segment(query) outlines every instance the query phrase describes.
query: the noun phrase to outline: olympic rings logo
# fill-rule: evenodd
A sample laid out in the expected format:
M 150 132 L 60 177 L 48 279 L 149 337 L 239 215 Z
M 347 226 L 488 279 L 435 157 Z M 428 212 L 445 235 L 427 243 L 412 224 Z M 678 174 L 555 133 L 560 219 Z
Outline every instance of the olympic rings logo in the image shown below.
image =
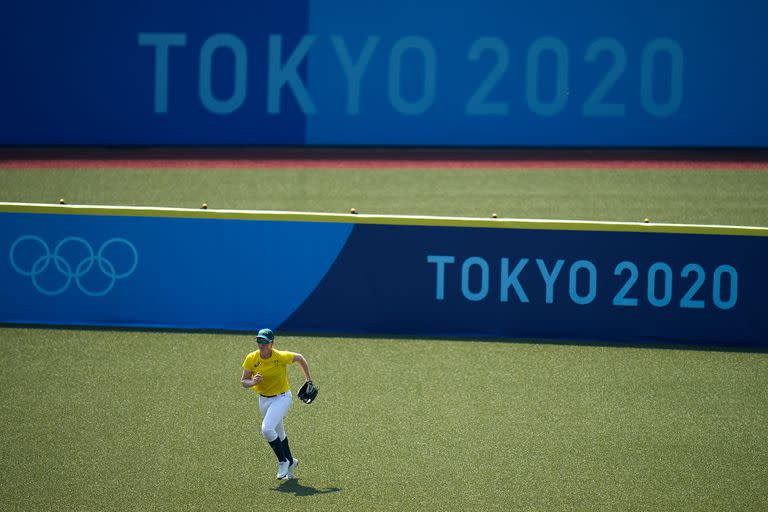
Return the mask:
M 132 243 L 122 238 L 113 238 L 104 242 L 96 252 L 89 242 L 79 237 L 66 237 L 57 244 L 52 252 L 46 242 L 38 236 L 28 235 L 17 239 L 10 248 L 10 263 L 17 273 L 31 278 L 33 284 L 40 293 L 51 296 L 59 295 L 69 288 L 73 280 L 84 294 L 94 297 L 105 295 L 112 290 L 117 280 L 125 278 L 134 272 L 138 263 L 138 252 Z M 129 252 L 132 262 L 125 271 L 118 271 L 115 264 L 103 255 L 107 249 L 116 246 L 125 246 Z M 63 284 L 41 283 L 41 276 L 49 267 L 54 268 L 63 278 Z M 62 254 L 72 250 L 67 247 L 78 246 L 85 250 L 85 255 L 74 266 Z M 40 254 L 30 265 L 22 266 L 17 261 L 19 252 L 26 256 Z M 95 268 L 102 273 L 101 279 L 89 279 L 90 289 L 83 283 Z M 29 247 L 23 252 L 18 247 L 26 242 L 39 246 L 39 250 L 31 252 Z M 93 280 L 97 281 L 97 285 L 93 286 Z

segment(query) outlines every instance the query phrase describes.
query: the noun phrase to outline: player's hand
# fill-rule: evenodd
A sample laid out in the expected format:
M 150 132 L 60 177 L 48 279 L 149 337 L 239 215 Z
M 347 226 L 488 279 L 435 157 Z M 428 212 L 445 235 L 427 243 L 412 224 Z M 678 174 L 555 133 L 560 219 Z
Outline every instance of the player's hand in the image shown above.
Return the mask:
M 262 375 L 259 373 L 257 373 L 253 375 L 253 380 L 254 384 L 258 384 L 260 383 L 262 379 Z

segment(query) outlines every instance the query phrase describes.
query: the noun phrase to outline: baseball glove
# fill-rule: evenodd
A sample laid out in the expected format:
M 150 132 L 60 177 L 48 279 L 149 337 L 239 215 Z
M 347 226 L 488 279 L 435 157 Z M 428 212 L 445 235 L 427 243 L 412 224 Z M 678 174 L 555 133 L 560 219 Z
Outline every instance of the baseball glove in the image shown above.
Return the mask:
M 302 400 L 303 402 L 308 404 L 312 403 L 315 399 L 318 393 L 318 389 L 312 381 L 305 381 L 303 385 L 300 388 L 297 393 L 298 398 Z

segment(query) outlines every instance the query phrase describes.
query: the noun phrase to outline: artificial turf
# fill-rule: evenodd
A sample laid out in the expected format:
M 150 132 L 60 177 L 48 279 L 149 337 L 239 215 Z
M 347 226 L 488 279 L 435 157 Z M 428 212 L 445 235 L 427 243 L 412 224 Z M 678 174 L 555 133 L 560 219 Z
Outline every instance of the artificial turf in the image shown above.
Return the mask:
M 359 213 L 487 217 L 495 212 L 499 217 L 640 222 L 647 218 L 654 222 L 768 226 L 768 174 L 765 170 L 701 169 L 552 169 L 529 168 L 493 169 L 336 169 L 278 168 L 256 169 L 147 168 L 63 169 L 0 169 L 0 201 L 56 203 L 63 197 L 69 204 L 89 204 L 159 206 L 198 208 L 205 202 L 209 208 L 333 212 L 343 213 L 355 208 Z
M 0 501 L 3 510 L 234 510 L 243 508 L 316 511 L 407 510 L 763 510 L 768 506 L 765 486 L 768 476 L 767 421 L 768 355 L 748 352 L 459 340 L 372 339 L 278 336 L 278 347 L 305 354 L 321 391 L 316 404 L 295 403 L 285 422 L 294 453 L 301 461 L 295 482 L 277 482 L 275 458 L 261 437 L 256 398 L 239 384 L 240 364 L 255 343 L 245 334 L 0 328 L 0 353 L 4 369 L 0 377 L 0 457 L 3 467 Z M 298 368 L 289 369 L 294 392 L 301 380 Z
M 302 461 L 295 482 L 275 481 L 276 464 L 260 433 L 256 399 L 239 385 L 241 359 L 255 347 L 245 334 L 25 328 L 0 327 L 0 509 L 12 511 L 53 510 L 222 510 L 249 509 L 335 511 L 384 510 L 591 510 L 767 510 L 768 357 L 766 353 L 611 345 L 555 344 L 493 341 L 307 337 L 279 336 L 278 347 L 305 353 L 321 391 L 316 405 L 295 403 L 286 424 L 295 454 Z M 768 174 L 764 169 L 510 168 L 435 169 L 235 168 L 3 168 L 0 172 L 0 201 L 91 204 L 196 207 L 206 201 L 210 208 L 336 212 L 458 216 L 633 221 L 768 226 Z M 291 369 L 292 385 L 296 390 L 301 372 Z

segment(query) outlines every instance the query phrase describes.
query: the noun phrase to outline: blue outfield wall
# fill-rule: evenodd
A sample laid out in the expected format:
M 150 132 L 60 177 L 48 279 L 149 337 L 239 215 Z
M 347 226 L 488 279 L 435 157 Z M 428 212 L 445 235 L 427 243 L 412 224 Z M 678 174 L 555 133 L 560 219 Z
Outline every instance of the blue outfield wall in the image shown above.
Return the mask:
M 4 70 L 0 86 L 0 145 L 76 144 L 81 145 L 349 145 L 690 147 L 699 146 L 768 147 L 768 67 L 766 63 L 768 4 L 752 0 L 653 0 L 626 2 L 607 0 L 515 2 L 504 0 L 390 0 L 204 1 L 44 2 L 13 2 L 0 8 L 0 60 Z
M 460 337 L 485 337 L 698 344 L 768 348 L 768 315 L 764 315 L 768 285 L 768 228 L 760 228 L 423 217 L 31 205 L 0 203 L 0 323 L 252 330 L 266 326 L 287 332 Z

